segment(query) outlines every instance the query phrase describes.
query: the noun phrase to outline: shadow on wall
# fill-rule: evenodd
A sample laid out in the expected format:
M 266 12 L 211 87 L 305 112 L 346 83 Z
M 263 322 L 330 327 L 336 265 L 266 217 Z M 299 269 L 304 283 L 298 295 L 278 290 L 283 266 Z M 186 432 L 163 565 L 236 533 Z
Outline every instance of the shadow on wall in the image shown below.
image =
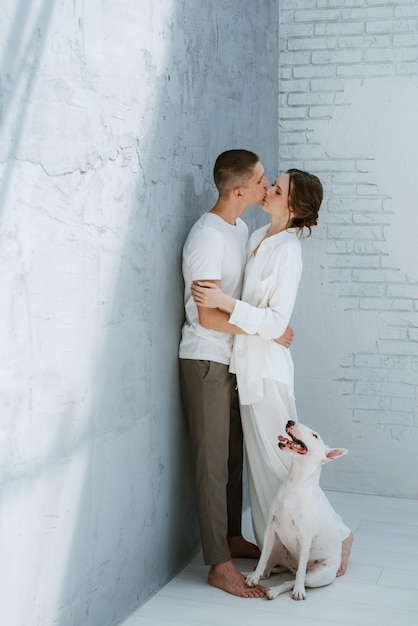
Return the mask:
M 103 326 L 99 331 L 101 350 L 94 383 L 97 399 L 86 427 L 85 450 L 87 464 L 67 569 L 64 579 L 57 622 L 60 626 L 117 624 L 173 576 L 198 548 L 198 533 L 195 516 L 193 475 L 189 455 L 188 439 L 179 398 L 177 357 L 181 326 L 183 322 L 182 284 L 180 262 L 181 248 L 189 225 L 196 217 L 185 215 L 185 207 L 194 206 L 196 214 L 203 211 L 205 201 L 195 191 L 188 153 L 189 133 L 178 116 L 174 133 L 169 80 L 151 68 L 149 77 L 158 96 L 153 100 L 152 112 L 144 118 L 146 134 L 140 128 L 135 157 L 138 166 L 137 183 L 129 198 L 130 216 L 119 264 L 113 297 L 106 302 Z M 167 62 L 183 53 L 166 49 Z M 173 16 L 172 20 L 181 24 L 183 16 Z
M 166 48 L 164 72 L 158 74 L 146 54 L 143 58 L 158 97 L 152 105 L 152 115 L 143 118 L 147 130 L 140 129 L 137 150 L 139 181 L 132 198 L 131 218 L 120 262 L 119 275 L 100 343 L 103 347 L 95 384 L 99 392 L 87 429 L 88 463 L 60 606 L 59 626 L 116 624 L 172 577 L 197 548 L 198 540 L 188 442 L 179 399 L 177 359 L 180 330 L 183 321 L 182 282 L 180 267 L 182 244 L 191 225 L 213 202 L 211 172 L 215 156 L 227 147 L 252 147 L 276 166 L 277 134 L 263 130 L 277 124 L 277 104 L 273 98 L 261 107 L 254 95 L 254 83 L 261 85 L 273 73 L 266 63 L 264 76 L 254 61 L 254 50 L 266 45 L 265 26 L 271 22 L 270 12 L 265 10 L 265 23 L 255 35 L 239 0 L 224 8 L 220 18 L 213 7 L 197 5 L 193 12 L 181 2 L 175 4 L 170 20 L 173 43 Z M 229 35 L 232 26 L 240 31 L 240 48 Z M 271 64 L 276 67 L 276 55 Z
M 81 492 L 78 513 L 60 605 L 59 626 L 116 624 L 175 574 L 197 549 L 198 535 L 195 520 L 194 490 L 187 438 L 178 394 L 177 357 L 179 334 L 183 315 L 179 268 L 179 250 L 175 255 L 166 241 L 167 251 L 163 254 L 164 236 L 149 236 L 156 227 L 143 221 L 144 196 L 148 194 L 151 205 L 153 192 L 139 185 L 135 195 L 138 208 L 134 210 L 121 262 L 113 306 L 103 331 L 103 351 L 97 371 L 97 400 L 87 425 L 85 482 Z M 189 197 L 199 205 L 201 201 L 188 188 Z
M 28 22 L 28 5 L 27 0 L 20 0 L 16 8 L 8 37 L 4 47 L 3 57 L 0 69 L 0 128 L 10 126 L 12 130 L 9 140 L 5 142 L 5 151 L 8 142 L 9 149 L 0 160 L 4 160 L 5 164 L 0 184 L 0 215 L 3 209 L 7 194 L 15 158 L 17 157 L 25 127 L 26 116 L 46 38 L 55 4 L 54 0 L 45 0 L 41 3 L 36 17 L 31 19 L 32 32 L 28 34 L 25 27 Z M 1 155 L 4 149 L 0 148 Z

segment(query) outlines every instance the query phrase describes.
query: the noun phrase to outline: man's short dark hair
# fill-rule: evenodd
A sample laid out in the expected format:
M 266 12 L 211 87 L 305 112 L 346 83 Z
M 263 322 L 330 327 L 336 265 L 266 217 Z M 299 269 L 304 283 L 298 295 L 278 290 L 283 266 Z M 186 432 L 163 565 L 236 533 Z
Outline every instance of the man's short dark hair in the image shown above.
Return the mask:
M 255 165 L 260 161 L 258 155 L 253 152 L 243 149 L 227 150 L 220 154 L 217 158 L 215 163 L 213 172 L 215 184 L 218 190 L 220 196 L 228 196 L 233 189 L 237 187 L 246 187 L 250 178 L 253 174 Z

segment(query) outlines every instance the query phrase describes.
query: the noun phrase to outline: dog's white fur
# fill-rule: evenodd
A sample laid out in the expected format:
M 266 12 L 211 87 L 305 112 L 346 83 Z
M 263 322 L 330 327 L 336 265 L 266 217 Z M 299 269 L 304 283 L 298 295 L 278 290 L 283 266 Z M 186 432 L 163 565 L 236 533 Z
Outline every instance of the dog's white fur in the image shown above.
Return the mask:
M 257 585 L 260 579 L 282 571 L 289 570 L 295 574 L 295 579 L 269 589 L 266 594 L 268 599 L 274 599 L 280 594 L 293 588 L 292 597 L 296 600 L 306 599 L 305 587 L 317 587 L 329 584 L 334 581 L 341 562 L 342 541 L 337 515 L 320 487 L 319 482 L 322 465 L 347 453 L 347 449 L 339 448 L 329 449 L 318 434 L 303 424 L 289 421 L 286 427 L 286 432 L 291 439 L 279 436 L 279 447 L 293 454 L 292 462 L 287 478 L 281 486 L 271 506 L 260 559 L 254 572 L 246 576 L 246 584 L 250 587 Z

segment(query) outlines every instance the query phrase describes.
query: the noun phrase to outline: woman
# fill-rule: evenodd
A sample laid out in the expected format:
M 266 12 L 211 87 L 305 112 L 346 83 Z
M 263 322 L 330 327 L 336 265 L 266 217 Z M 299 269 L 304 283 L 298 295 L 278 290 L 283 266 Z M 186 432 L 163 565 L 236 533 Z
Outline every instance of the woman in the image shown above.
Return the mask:
M 315 175 L 295 169 L 291 169 L 278 178 L 268 190 L 262 203 L 262 209 L 271 215 L 271 222 L 253 233 L 249 241 L 242 300 L 237 300 L 225 294 L 211 282 L 197 282 L 191 290 L 197 305 L 222 309 L 230 314 L 229 322 L 245 331 L 246 335 L 236 335 L 230 369 L 236 373 L 240 400 L 242 422 L 247 455 L 250 501 L 254 532 L 258 546 L 262 543 L 270 505 L 288 471 L 290 457 L 281 453 L 277 444 L 277 435 L 284 432 L 288 420 L 297 420 L 293 386 L 293 363 L 289 349 L 273 340 L 285 332 L 293 310 L 302 269 L 301 244 L 300 240 L 306 228 L 308 237 L 316 224 L 323 195 L 322 183 Z M 344 573 L 351 547 L 352 537 L 350 530 L 340 521 L 341 532 L 346 548 L 339 574 Z

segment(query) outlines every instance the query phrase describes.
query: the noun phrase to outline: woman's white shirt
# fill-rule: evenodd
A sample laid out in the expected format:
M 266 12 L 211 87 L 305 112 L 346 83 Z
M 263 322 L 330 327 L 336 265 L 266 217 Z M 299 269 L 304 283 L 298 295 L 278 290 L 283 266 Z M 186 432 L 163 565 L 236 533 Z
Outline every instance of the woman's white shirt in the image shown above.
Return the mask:
M 289 350 L 273 340 L 283 334 L 289 323 L 294 306 L 302 270 L 301 246 L 296 229 L 292 228 L 264 239 L 269 226 L 267 225 L 254 232 L 249 241 L 247 252 L 247 263 L 241 300 L 237 300 L 229 321 L 250 334 L 235 336 L 233 352 L 229 370 L 236 373 L 241 404 L 251 404 L 264 396 L 263 379 L 271 379 L 281 381 L 288 385 L 289 392 L 293 397 L 293 361 Z

